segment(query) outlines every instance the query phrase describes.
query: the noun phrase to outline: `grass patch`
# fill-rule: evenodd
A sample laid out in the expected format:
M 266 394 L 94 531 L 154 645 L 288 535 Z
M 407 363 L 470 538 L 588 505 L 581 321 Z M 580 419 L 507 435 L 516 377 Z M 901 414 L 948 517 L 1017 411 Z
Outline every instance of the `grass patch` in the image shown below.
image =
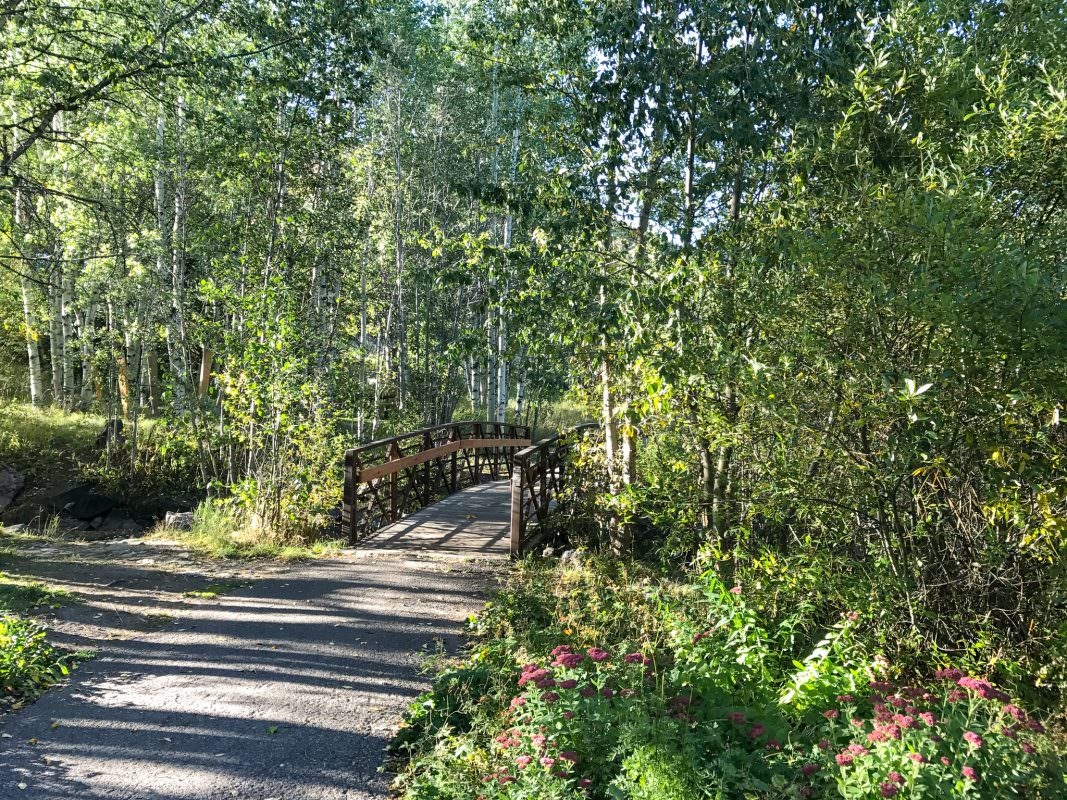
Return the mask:
M 65 474 L 74 471 L 79 471 L 86 462 L 97 459 L 96 439 L 106 424 L 105 416 L 91 413 L 68 412 L 54 408 L 36 408 L 28 404 L 17 403 L 0 406 L 0 460 L 29 475 Z
M 149 534 L 150 538 L 177 541 L 195 553 L 215 559 L 255 559 L 300 560 L 336 555 L 344 545 L 341 540 L 302 541 L 276 539 L 242 522 L 233 510 L 222 503 L 208 499 L 195 509 L 192 529 L 181 530 L 161 524 Z
M 184 596 L 211 599 L 227 593 L 236 589 L 249 587 L 252 583 L 245 581 L 223 581 L 209 584 L 202 589 L 183 592 Z
M 79 602 L 76 596 L 63 589 L 48 586 L 42 583 L 14 577 L 0 572 L 0 612 L 28 612 L 44 606 L 54 609 L 67 604 Z
M 166 627 L 176 622 L 177 618 L 173 615 L 163 612 L 152 612 L 144 615 L 144 618 L 149 627 L 158 630 Z

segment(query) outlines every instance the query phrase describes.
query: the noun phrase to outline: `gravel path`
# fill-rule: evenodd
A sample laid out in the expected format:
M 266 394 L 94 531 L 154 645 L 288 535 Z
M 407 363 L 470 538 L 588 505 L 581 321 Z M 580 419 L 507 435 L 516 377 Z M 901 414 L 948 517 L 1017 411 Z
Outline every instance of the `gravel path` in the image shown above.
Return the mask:
M 35 575 L 82 593 L 86 602 L 58 610 L 50 624 L 66 644 L 97 649 L 98 657 L 81 665 L 72 679 L 21 711 L 0 718 L 0 798 L 166 800 L 191 797 L 200 800 L 326 800 L 388 797 L 389 777 L 378 772 L 386 746 L 408 701 L 429 684 L 419 669 L 425 654 L 456 651 L 462 640 L 462 621 L 480 606 L 480 596 L 493 577 L 490 564 L 362 557 L 355 555 L 288 566 L 266 564 L 218 569 L 176 553 L 130 542 L 124 551 L 106 542 L 80 546 L 72 558 L 70 545 L 39 547 L 3 569 Z M 242 585 L 216 597 L 190 597 L 184 593 L 222 579 Z

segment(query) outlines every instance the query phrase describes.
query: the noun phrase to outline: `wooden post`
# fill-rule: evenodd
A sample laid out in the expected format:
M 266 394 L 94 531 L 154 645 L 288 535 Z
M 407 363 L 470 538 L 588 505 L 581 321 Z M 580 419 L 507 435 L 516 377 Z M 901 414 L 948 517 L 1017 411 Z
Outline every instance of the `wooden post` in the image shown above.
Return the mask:
M 356 474 L 355 455 L 351 450 L 345 453 L 345 473 L 343 495 L 342 522 L 342 530 L 347 533 L 348 543 L 353 546 L 356 542 L 355 504 L 355 486 Z
M 476 484 L 481 482 L 481 475 L 480 450 L 476 448 L 474 451 L 474 481 Z M 482 438 L 482 428 L 481 424 L 476 422 L 473 426 L 473 438 Z
M 432 503 L 431 482 L 431 461 L 426 461 L 423 466 L 424 505 L 428 505 Z M 431 433 L 428 431 L 424 433 L 423 442 L 423 448 L 426 450 L 432 450 L 434 445 Z
M 453 451 L 450 456 L 450 479 L 449 492 L 456 492 L 458 487 L 457 479 L 458 451 Z M 453 427 L 450 433 L 449 441 L 457 441 L 461 436 L 458 431 L 458 428 Z
M 525 476 L 526 472 L 524 462 L 516 460 L 511 480 L 510 546 L 510 553 L 512 558 L 517 558 L 522 556 L 523 539 L 525 535 L 525 515 L 523 511 L 523 497 L 525 490 Z
M 399 519 L 398 504 L 398 473 L 395 472 L 389 475 L 389 490 L 390 496 L 389 521 L 394 522 Z M 396 442 L 392 442 L 389 446 L 387 461 L 398 460 L 401 456 L 399 446 Z
M 548 503 L 547 480 L 547 470 L 554 467 L 552 463 L 553 460 L 547 451 L 542 450 L 538 454 L 538 463 L 539 493 L 541 500 L 538 516 L 540 521 L 544 521 L 544 518 L 547 514 Z

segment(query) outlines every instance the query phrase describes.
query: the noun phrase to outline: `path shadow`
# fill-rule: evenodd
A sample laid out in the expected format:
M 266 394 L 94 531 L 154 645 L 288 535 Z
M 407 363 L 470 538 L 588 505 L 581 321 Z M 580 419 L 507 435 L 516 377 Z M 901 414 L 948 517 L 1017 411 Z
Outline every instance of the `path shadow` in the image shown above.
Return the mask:
M 52 691 L 22 712 L 0 720 L 0 731 L 12 737 L 0 740 L 0 798 L 171 800 L 177 798 L 297 798 L 309 800 L 387 797 L 387 779 L 376 772 L 384 748 L 406 703 L 427 685 L 420 672 L 420 653 L 456 652 L 462 644 L 461 620 L 477 607 L 487 580 L 485 572 L 385 560 L 348 559 L 305 563 L 212 600 L 169 595 L 157 601 L 175 621 L 157 632 L 118 642 L 74 641 L 75 646 L 100 647 L 100 658 L 83 665 L 68 684 Z M 143 586 L 152 576 L 128 565 L 119 570 L 130 584 Z M 130 599 L 117 589 L 104 589 L 91 602 L 105 604 Z

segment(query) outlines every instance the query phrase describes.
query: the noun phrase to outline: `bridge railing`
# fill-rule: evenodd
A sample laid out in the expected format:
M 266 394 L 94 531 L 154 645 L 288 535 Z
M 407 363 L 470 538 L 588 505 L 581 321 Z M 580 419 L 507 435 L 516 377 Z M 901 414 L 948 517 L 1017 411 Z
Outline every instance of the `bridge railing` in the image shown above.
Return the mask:
M 529 427 L 513 424 L 477 421 L 462 421 L 435 426 L 372 442 L 346 451 L 342 525 L 351 544 L 384 526 L 463 488 L 479 483 L 485 478 L 492 480 L 511 475 L 514 453 L 531 444 Z
M 579 425 L 513 454 L 514 466 L 512 473 L 510 545 L 512 557 L 523 556 L 547 534 L 544 524 L 551 513 L 557 509 L 569 480 L 570 463 L 567 457 L 584 436 L 599 428 L 594 422 Z

